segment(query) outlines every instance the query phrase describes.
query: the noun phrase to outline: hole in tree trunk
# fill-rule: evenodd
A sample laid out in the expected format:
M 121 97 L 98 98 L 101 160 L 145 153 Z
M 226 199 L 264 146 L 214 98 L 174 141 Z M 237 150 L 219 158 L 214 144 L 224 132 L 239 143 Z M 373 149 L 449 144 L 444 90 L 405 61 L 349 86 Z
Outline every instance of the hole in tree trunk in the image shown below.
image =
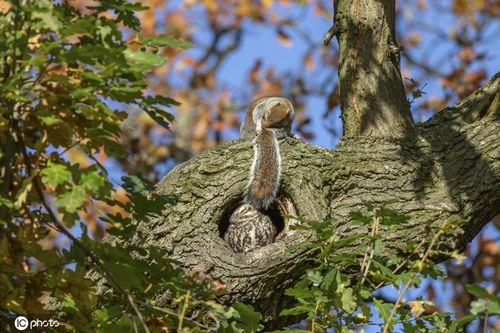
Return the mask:
M 283 212 L 281 212 L 278 205 L 275 200 L 267 210 L 261 211 L 270 218 L 276 229 L 276 233 L 277 237 L 279 236 L 284 229 L 285 223 L 284 217 L 283 216 Z
M 296 215 L 295 210 L 291 202 L 291 200 L 279 194 L 276 199 L 267 210 L 261 210 L 261 212 L 270 218 L 275 227 L 278 235 L 275 237 L 275 241 L 284 237 L 288 229 L 289 221 L 283 217 L 286 216 L 292 216 Z M 240 197 L 239 199 L 232 201 L 227 207 L 218 225 L 220 237 L 223 239 L 229 225 L 229 220 L 232 214 L 237 208 L 241 206 L 243 201 Z

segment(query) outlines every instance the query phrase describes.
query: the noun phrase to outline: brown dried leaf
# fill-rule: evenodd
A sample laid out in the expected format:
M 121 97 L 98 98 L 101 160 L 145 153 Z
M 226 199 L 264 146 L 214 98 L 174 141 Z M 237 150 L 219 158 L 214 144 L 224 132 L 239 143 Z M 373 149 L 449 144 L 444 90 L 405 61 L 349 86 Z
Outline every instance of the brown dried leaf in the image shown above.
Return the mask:
M 313 56 L 314 55 L 310 52 L 309 52 L 304 56 L 303 61 L 304 67 L 309 71 L 313 71 L 315 68 L 315 62 Z
M 288 47 L 292 46 L 293 42 L 291 38 L 281 29 L 278 29 L 277 32 L 277 38 L 280 44 L 281 44 L 286 47 Z

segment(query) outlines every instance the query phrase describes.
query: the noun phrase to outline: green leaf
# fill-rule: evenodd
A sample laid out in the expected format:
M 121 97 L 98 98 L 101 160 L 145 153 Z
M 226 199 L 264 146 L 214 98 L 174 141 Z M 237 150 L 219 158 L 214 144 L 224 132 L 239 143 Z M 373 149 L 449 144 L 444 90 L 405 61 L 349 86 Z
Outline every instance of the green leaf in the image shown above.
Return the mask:
M 66 183 L 70 178 L 71 174 L 66 165 L 53 162 L 49 160 L 47 166 L 41 171 L 42 177 L 43 182 L 53 186 L 57 186 Z
M 145 193 L 149 191 L 153 190 L 153 187 L 149 182 L 145 181 L 138 177 L 133 175 L 131 176 L 124 176 L 122 177 L 123 185 L 122 185 L 128 192 L 133 193 Z
M 191 48 L 192 47 L 192 43 L 179 39 L 173 37 L 168 35 L 161 34 L 156 36 L 144 38 L 141 41 L 142 44 L 148 46 L 162 47 L 166 46 L 183 49 Z
M 477 317 L 478 316 L 471 314 L 470 314 L 463 316 L 463 317 L 452 322 L 447 333 L 456 333 L 458 328 L 461 328 L 468 323 L 476 319 Z
M 498 297 L 496 297 L 496 301 L 490 301 L 488 305 L 488 310 L 490 314 L 499 315 L 500 315 L 500 302 Z
M 353 211 L 355 212 L 350 212 L 349 215 L 350 219 L 353 224 L 362 225 L 371 225 L 372 223 L 372 221 L 370 217 L 364 215 L 362 212 L 358 211 Z
M 470 312 L 475 315 L 477 315 L 484 312 L 486 310 L 487 306 L 487 302 L 486 300 L 481 298 L 471 302 L 471 307 Z
M 49 110 L 44 109 L 39 111 L 38 111 L 36 115 L 43 125 L 50 126 L 57 124 L 62 122 L 62 120 L 55 114 L 49 111 Z
M 366 234 L 358 233 L 345 237 L 343 237 L 335 241 L 334 244 L 335 248 L 338 249 L 346 247 L 354 243 L 354 241 L 366 236 Z
M 141 71 L 145 72 L 149 71 L 154 67 L 158 67 L 162 65 L 166 61 L 166 57 L 162 55 L 151 52 L 141 51 L 132 51 L 128 48 L 124 53 L 129 64 L 134 67 Z
M 169 129 L 169 124 L 173 121 L 174 117 L 169 113 L 159 108 L 154 107 L 150 107 L 150 108 L 145 109 L 145 112 L 155 121 L 164 128 Z
M 96 72 L 92 71 L 84 71 L 82 74 L 83 77 L 95 84 L 99 85 L 104 83 L 103 79 Z
M 341 298 L 342 309 L 348 313 L 350 314 L 357 308 L 356 299 L 354 295 L 353 294 L 353 289 L 351 288 L 346 288 L 343 292 Z
M 90 192 L 90 193 L 94 194 L 98 193 L 100 189 L 104 187 L 107 183 L 104 176 L 103 176 L 99 174 L 95 171 L 94 171 L 83 173 L 80 179 L 78 184 L 83 188 Z
M 286 295 L 296 297 L 294 298 L 301 299 L 306 299 L 312 297 L 312 295 L 311 290 L 307 289 L 307 281 L 305 280 L 301 280 L 300 282 L 296 284 L 293 288 L 288 288 L 285 292 Z
M 63 306 L 67 309 L 71 309 L 75 311 L 79 311 L 79 310 L 74 299 L 73 298 L 70 294 L 65 294 L 63 298 Z
M 121 102 L 133 103 L 136 99 L 141 98 L 142 94 L 142 87 L 138 86 L 114 86 L 107 89 L 107 92 L 111 98 Z
M 103 38 L 103 40 L 109 35 L 112 33 L 112 28 L 108 26 L 99 26 L 97 29 L 97 35 L 99 35 L 102 40 Z
M 389 309 L 391 305 L 390 304 L 386 304 L 376 298 L 373 299 L 375 306 L 379 312 L 380 316 L 385 320 L 387 320 L 389 316 Z
M 310 312 L 309 311 L 310 306 L 309 308 L 306 304 L 301 304 L 289 309 L 285 309 L 280 312 L 280 315 L 283 316 L 292 316 Z
M 93 87 L 90 87 L 86 88 L 81 88 L 73 90 L 71 93 L 74 98 L 78 100 L 84 99 L 89 96 L 94 89 Z
M 471 294 L 477 297 L 482 298 L 488 299 L 491 298 L 492 295 L 485 289 L 477 285 L 471 284 L 467 284 L 466 286 L 466 290 Z
M 39 260 L 46 265 L 50 266 L 54 266 L 60 263 L 60 258 L 59 254 L 49 250 L 44 250 L 40 248 L 37 248 L 30 251 L 31 255 Z
M 379 238 L 375 240 L 374 245 L 374 254 L 376 255 L 380 254 L 383 248 L 383 243 L 381 238 Z
M 16 195 L 16 200 L 14 204 L 15 208 L 19 208 L 27 201 L 28 197 L 28 194 L 31 190 L 33 185 L 32 180 L 32 178 L 28 178 L 24 179 L 22 184 L 21 187 Z
M 180 105 L 180 103 L 171 98 L 159 95 L 155 95 L 157 96 L 148 96 L 144 99 L 145 103 L 149 104 L 150 105 L 156 104 L 165 106 L 176 105 L 176 106 Z
M 82 205 L 86 197 L 85 191 L 81 186 L 76 186 L 71 189 L 58 196 L 55 201 L 60 208 L 64 208 L 67 212 L 71 213 L 75 213 Z
M 335 269 L 332 269 L 327 273 L 323 279 L 322 286 L 322 288 L 326 290 L 330 287 L 336 276 L 336 274 L 339 272 Z
M 77 34 L 92 33 L 96 28 L 96 17 L 92 15 L 84 16 L 65 23 L 64 27 L 60 31 L 62 37 L 65 38 Z
M 386 207 L 380 207 L 377 214 L 382 216 L 381 223 L 383 225 L 389 225 L 387 226 L 393 225 L 402 224 L 406 223 L 409 219 L 409 216 L 400 213 L 396 211 Z
M 238 302 L 233 305 L 233 308 L 237 310 L 240 316 L 240 319 L 243 324 L 241 328 L 243 328 L 247 332 L 256 332 L 259 328 L 259 322 L 261 321 L 262 317 L 260 313 L 255 311 L 252 306 L 243 304 Z
M 14 203 L 7 199 L 2 197 L 0 197 L 0 206 L 4 206 L 8 208 L 12 208 L 14 207 Z
M 106 243 L 102 243 L 95 247 L 94 250 L 106 263 L 109 269 L 126 289 L 133 288 L 139 288 L 144 282 L 144 275 L 148 267 L 146 262 L 138 260 L 132 257 L 129 249 L 123 248 Z
M 308 270 L 307 272 L 307 276 L 310 281 L 316 286 L 319 286 L 323 280 L 323 277 L 319 271 L 313 270 Z
M 33 18 L 41 20 L 43 23 L 43 27 L 50 29 L 52 31 L 58 31 L 61 27 L 62 25 L 58 18 L 53 15 L 52 12 L 48 11 L 35 11 L 31 13 Z

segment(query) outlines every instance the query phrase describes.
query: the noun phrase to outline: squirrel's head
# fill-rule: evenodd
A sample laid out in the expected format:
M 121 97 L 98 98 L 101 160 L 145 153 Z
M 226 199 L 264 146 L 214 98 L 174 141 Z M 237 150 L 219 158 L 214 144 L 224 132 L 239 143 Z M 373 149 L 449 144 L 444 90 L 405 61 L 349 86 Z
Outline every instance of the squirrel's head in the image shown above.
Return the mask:
M 256 125 L 256 131 L 259 132 L 261 127 L 270 128 L 290 128 L 294 117 L 294 109 L 292 103 L 287 99 L 283 97 L 273 96 L 268 97 L 262 97 L 253 101 L 249 107 L 249 111 L 251 110 L 254 122 Z

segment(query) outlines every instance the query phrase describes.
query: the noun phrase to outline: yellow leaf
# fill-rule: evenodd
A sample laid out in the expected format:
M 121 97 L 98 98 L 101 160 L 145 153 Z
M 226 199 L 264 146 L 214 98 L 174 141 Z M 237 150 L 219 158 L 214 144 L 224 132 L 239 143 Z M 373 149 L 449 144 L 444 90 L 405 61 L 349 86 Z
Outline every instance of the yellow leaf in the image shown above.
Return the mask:
M 264 9 L 267 9 L 268 8 L 273 4 L 274 0 L 263 0 L 262 2 Z
M 31 37 L 28 41 L 28 48 L 31 50 L 33 50 L 39 47 L 40 46 L 39 41 L 42 35 L 41 34 L 37 34 L 37 35 Z
M 409 301 L 408 304 L 409 305 L 411 309 L 411 313 L 415 316 L 414 317 L 418 318 L 424 311 L 423 301 Z
M 458 266 L 459 265 L 461 264 L 463 260 L 467 259 L 468 257 L 463 254 L 454 254 L 453 257 L 457 262 Z
M 14 206 L 17 208 L 21 208 L 27 200 L 27 196 L 30 191 L 31 191 L 32 187 L 32 181 L 31 177 L 24 180 L 20 191 L 17 196 Z
M 217 11 L 218 7 L 218 5 L 216 1 L 214 0 L 204 0 L 202 1 L 205 7 L 210 11 Z
M 432 301 L 422 300 L 414 300 L 412 301 L 408 301 L 407 303 L 409 307 L 410 305 L 410 310 L 414 317 L 417 318 L 424 313 L 424 312 L 429 311 L 434 307 L 434 303 Z

